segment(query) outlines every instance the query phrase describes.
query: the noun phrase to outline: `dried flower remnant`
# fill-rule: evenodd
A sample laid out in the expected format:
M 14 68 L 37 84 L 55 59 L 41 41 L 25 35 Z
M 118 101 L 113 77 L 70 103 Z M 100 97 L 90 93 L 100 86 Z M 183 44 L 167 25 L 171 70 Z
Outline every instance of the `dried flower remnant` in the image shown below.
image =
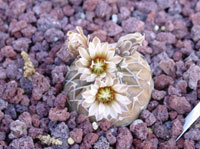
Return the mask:
M 117 79 L 113 79 L 109 77 L 108 77 L 104 79 L 106 80 L 96 80 L 94 84 L 95 85 L 91 85 L 88 87 L 89 89 L 82 93 L 84 100 L 81 105 L 87 109 L 88 109 L 88 116 L 95 116 L 96 121 L 99 121 L 103 119 L 117 119 L 119 115 L 120 114 L 126 111 L 128 111 L 128 106 L 131 102 L 127 96 L 126 97 L 128 87 L 124 84 L 120 84 L 119 80 Z
M 99 39 L 96 37 L 95 37 L 92 42 L 89 43 L 89 45 L 88 50 L 84 48 L 79 48 L 79 51 L 81 58 L 80 58 L 76 61 L 76 65 L 78 69 L 78 72 L 81 74 L 80 79 L 88 82 L 92 82 L 93 81 L 97 78 L 113 77 L 113 73 L 117 70 L 116 68 L 116 64 L 118 64 L 121 60 L 123 58 L 119 57 L 121 56 L 115 55 L 115 50 L 111 48 L 109 48 L 108 43 L 101 43 Z
M 35 138 L 37 138 L 43 143 L 41 144 L 52 145 L 58 145 L 56 146 L 61 145 L 62 145 L 62 141 L 61 141 L 58 139 L 56 139 L 52 137 L 49 135 L 45 136 L 43 135 L 39 135 Z
M 121 37 L 118 41 L 116 47 L 117 52 L 124 56 L 127 55 L 125 56 L 133 54 L 139 46 L 141 46 L 145 38 L 142 34 L 138 33 L 133 33 L 135 34 L 129 34 Z
M 24 77 L 29 78 L 27 77 L 31 77 L 33 74 L 37 73 L 36 72 L 32 63 L 30 59 L 28 54 L 24 51 L 23 52 L 22 50 L 21 55 L 23 58 L 25 62 L 24 69 Z
M 75 57 L 79 55 L 79 49 L 80 47 L 84 48 L 88 48 L 89 44 L 89 35 L 87 38 L 84 34 L 83 31 L 80 27 L 76 27 L 76 28 L 79 33 L 72 32 L 70 31 L 67 33 L 68 37 L 68 50 L 71 55 Z

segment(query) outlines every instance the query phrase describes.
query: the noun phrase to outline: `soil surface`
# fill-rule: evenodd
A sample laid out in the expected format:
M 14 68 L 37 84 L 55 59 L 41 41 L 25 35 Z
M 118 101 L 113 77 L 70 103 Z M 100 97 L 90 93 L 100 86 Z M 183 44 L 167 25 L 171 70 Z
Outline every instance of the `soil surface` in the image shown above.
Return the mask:
M 157 149 L 179 149 L 183 148 L 188 149 L 200 149 L 200 121 L 197 121 L 178 142 L 174 141 L 181 132 L 185 117 L 199 101 L 200 97 L 200 7 L 200 1 L 196 0 L 143 0 L 139 1 L 133 0 L 26 0 L 0 0 L 0 149 L 87 149 L 91 148 L 100 149 L 107 149 L 111 148 L 122 149 Z M 84 29 L 84 33 L 92 37 L 97 36 L 103 41 L 107 41 L 111 43 L 117 41 L 119 37 L 128 33 L 139 32 L 145 34 L 145 40 L 142 47 L 137 50 L 143 54 L 151 67 L 154 83 L 154 89 L 151 100 L 147 109 L 143 111 L 137 121 L 126 127 L 115 128 L 110 122 L 105 122 L 91 123 L 86 116 L 77 114 L 76 112 L 69 112 L 66 105 L 67 97 L 67 93 L 62 91 L 66 81 L 65 76 L 68 70 L 67 67 L 73 61 L 73 57 L 67 52 L 66 37 L 66 33 L 70 30 L 74 31 L 76 26 L 80 26 Z M 29 55 L 35 69 L 39 73 L 32 76 L 32 81 L 24 77 L 23 73 L 24 61 L 20 55 L 21 51 L 26 51 Z M 39 135 L 49 135 L 62 141 L 62 145 L 45 145 L 36 137 Z

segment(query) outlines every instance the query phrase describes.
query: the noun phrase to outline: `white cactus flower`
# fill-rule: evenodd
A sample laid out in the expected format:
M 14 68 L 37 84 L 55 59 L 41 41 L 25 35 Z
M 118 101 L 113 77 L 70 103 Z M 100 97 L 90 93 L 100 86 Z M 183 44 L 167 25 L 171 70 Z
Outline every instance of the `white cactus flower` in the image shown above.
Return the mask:
M 92 82 L 93 81 L 97 78 L 113 77 L 114 76 L 113 74 L 115 70 L 116 72 L 116 64 L 118 64 L 121 60 L 123 58 L 119 57 L 121 56 L 115 55 L 115 50 L 111 48 L 109 48 L 108 43 L 101 43 L 99 39 L 96 37 L 95 37 L 92 42 L 89 43 L 89 45 L 88 49 L 84 48 L 79 48 L 79 51 L 81 58 L 77 60 L 76 65 L 78 68 L 78 72 L 81 73 L 80 80 L 84 80 L 88 82 Z
M 113 119 L 117 119 L 119 115 L 120 114 L 127 111 L 128 110 L 128 106 L 131 102 L 127 95 L 128 86 L 124 84 L 120 84 L 118 79 L 117 78 L 113 79 L 109 77 L 107 77 L 103 80 L 101 80 L 97 79 L 94 84 L 89 86 L 89 87 L 86 91 L 82 93 L 84 100 L 82 103 L 82 106 L 87 109 L 88 109 L 88 115 L 91 116 L 95 116 L 96 120 L 99 121 L 103 119 L 109 119 L 107 120 Z

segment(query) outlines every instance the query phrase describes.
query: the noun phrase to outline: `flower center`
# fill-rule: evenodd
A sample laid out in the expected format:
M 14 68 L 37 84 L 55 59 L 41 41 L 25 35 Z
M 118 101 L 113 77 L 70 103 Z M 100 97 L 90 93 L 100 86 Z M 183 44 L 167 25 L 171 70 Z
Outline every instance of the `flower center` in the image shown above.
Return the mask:
M 104 103 L 108 103 L 114 100 L 114 92 L 111 87 L 105 87 L 103 88 L 99 88 L 97 95 L 98 96 L 96 96 L 98 101 Z
M 96 59 L 92 60 L 90 67 L 91 67 L 91 71 L 97 75 L 98 75 L 102 74 L 105 70 L 106 65 L 104 61 L 106 60 L 99 58 L 94 58 Z

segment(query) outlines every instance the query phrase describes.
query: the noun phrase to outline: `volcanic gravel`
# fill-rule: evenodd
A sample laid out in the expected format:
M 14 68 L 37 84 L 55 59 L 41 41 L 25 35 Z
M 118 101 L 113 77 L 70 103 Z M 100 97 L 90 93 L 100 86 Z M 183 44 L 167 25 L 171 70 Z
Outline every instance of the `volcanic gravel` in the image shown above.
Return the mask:
M 200 119 L 195 123 L 178 142 L 174 141 L 181 132 L 185 117 L 199 101 L 200 95 L 200 1 L 196 0 L 102 0 L 0 0 L 0 149 L 87 149 L 91 148 L 100 149 L 107 149 L 111 148 L 122 149 L 179 149 L 183 148 L 188 149 L 200 149 Z M 111 43 L 117 41 L 119 37 L 128 33 L 139 32 L 145 34 L 145 40 L 142 47 L 137 50 L 143 54 L 151 67 L 154 84 L 154 89 L 151 100 L 146 110 L 143 111 L 138 119 L 127 127 L 122 127 L 116 128 L 109 122 L 98 122 L 96 129 L 86 116 L 68 111 L 66 104 L 67 94 L 63 89 L 65 82 L 65 76 L 68 70 L 66 67 L 72 63 L 73 57 L 67 52 L 66 33 L 70 30 L 75 30 L 75 26 L 81 26 L 86 34 L 92 37 L 97 36 L 103 41 L 107 41 Z M 23 71 L 24 61 L 20 54 L 22 50 L 27 52 L 38 74 L 33 75 L 31 81 L 23 76 Z M 52 145 L 45 145 L 36 137 L 39 135 L 49 135 L 60 140 L 64 143 L 60 146 Z M 67 144 L 69 136 L 74 140 L 74 144 Z

